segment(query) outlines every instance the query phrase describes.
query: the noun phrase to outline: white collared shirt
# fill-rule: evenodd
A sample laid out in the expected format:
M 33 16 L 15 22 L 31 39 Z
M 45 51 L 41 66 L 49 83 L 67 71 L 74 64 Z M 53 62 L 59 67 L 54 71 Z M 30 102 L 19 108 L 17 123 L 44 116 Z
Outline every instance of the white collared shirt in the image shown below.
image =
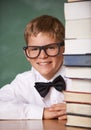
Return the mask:
M 52 86 L 49 92 L 45 98 L 42 98 L 38 92 L 35 88 L 35 86 L 34 88 L 35 82 L 47 82 L 51 81 L 56 77 L 59 75 L 61 75 L 65 80 L 67 85 L 67 79 L 65 79 L 65 72 L 64 67 L 61 67 L 61 68 L 51 80 L 48 80 L 43 77 L 33 68 L 29 71 L 25 72 L 21 74 L 18 74 L 14 80 L 9 84 L 6 85 L 0 89 L 0 119 L 42 119 L 43 113 L 43 111 L 44 107 L 48 107 L 54 104 L 64 102 L 64 97 L 63 93 L 58 91 L 53 87 Z

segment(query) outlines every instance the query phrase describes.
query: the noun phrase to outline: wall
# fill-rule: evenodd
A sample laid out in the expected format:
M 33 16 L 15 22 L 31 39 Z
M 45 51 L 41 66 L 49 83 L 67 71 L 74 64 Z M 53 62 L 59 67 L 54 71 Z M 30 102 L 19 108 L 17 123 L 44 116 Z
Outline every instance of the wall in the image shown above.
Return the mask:
M 66 0 L 27 0 L 0 0 L 0 87 L 1 87 L 6 84 L 11 82 L 15 77 L 18 73 L 21 73 L 30 69 L 31 67 L 31 66 L 27 61 L 24 55 L 22 47 L 26 44 L 25 43 L 23 35 L 24 29 L 26 25 L 31 19 L 41 15 L 44 14 L 52 15 L 58 17 L 63 23 L 64 25 L 64 2 L 65 4 Z

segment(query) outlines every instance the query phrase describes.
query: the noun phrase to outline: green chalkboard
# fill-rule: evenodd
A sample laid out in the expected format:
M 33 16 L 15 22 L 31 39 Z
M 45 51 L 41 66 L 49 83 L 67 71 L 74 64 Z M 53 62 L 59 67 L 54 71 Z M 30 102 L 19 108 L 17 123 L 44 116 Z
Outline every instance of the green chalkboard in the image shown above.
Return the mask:
M 30 69 L 31 67 L 31 66 L 27 61 L 24 55 L 22 47 L 25 45 L 24 37 L 23 35 L 26 24 L 32 19 L 38 16 L 45 14 L 51 15 L 59 18 L 63 23 L 64 25 L 64 2 L 65 4 L 66 0 L 0 0 L 0 87 L 2 87 L 6 84 L 11 82 L 15 77 L 18 73 L 21 73 Z

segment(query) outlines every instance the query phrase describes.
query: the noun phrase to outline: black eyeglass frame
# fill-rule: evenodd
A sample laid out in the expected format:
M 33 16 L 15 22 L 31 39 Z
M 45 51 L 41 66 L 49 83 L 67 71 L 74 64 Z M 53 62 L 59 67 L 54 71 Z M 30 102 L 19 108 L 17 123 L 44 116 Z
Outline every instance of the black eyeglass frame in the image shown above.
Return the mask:
M 59 55 L 60 51 L 60 47 L 63 46 L 64 46 L 64 41 L 60 43 L 55 43 L 46 45 L 42 46 L 27 46 L 23 47 L 23 51 L 24 50 L 27 57 L 31 59 L 35 59 L 36 58 L 40 55 L 41 51 L 41 50 L 45 50 L 44 51 L 47 56 L 54 57 L 58 55 Z M 36 57 L 32 57 L 28 56 L 27 51 L 26 51 L 28 47 L 35 47 L 39 48 L 39 53 Z M 55 45 L 56 44 L 58 47 L 58 53 L 55 55 L 48 55 L 46 51 L 46 48 L 51 45 Z

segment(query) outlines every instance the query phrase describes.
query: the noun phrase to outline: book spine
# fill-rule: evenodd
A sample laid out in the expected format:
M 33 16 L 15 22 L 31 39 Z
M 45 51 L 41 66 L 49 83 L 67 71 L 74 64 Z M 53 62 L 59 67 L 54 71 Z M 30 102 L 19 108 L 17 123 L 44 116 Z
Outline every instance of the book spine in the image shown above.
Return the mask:
M 67 115 L 67 117 L 68 119 L 66 125 L 68 126 L 72 126 L 84 128 L 88 128 L 91 129 L 91 117 L 83 116 L 76 115 L 71 114 Z
M 65 3 L 64 9 L 66 10 L 64 10 L 65 14 L 65 19 L 68 20 L 81 19 L 85 19 L 83 18 L 87 19 L 85 18 L 91 18 L 91 1 L 84 1 L 82 2 L 79 0 L 79 2 L 69 3 Z
M 66 32 L 65 33 L 65 38 L 68 39 L 74 38 L 75 40 L 75 38 L 82 39 L 88 39 L 86 38 L 91 39 L 91 18 L 89 18 L 87 19 L 73 20 L 66 20 L 65 25 Z
M 65 40 L 65 53 L 63 54 L 91 54 L 91 39 L 72 39 L 68 40 Z
M 67 66 L 80 66 L 78 67 L 82 66 L 87 67 L 91 67 L 91 55 L 87 54 L 88 55 L 65 55 L 64 53 L 64 65 Z

